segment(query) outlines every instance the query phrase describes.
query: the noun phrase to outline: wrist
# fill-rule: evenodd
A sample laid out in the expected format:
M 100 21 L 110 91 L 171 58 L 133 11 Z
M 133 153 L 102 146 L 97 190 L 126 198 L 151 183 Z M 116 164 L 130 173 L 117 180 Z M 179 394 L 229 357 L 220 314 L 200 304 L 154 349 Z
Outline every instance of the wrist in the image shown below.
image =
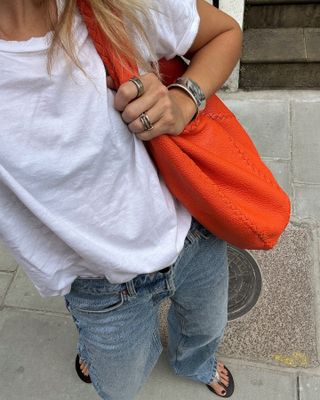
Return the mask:
M 194 102 L 187 93 L 186 93 L 178 88 L 176 88 L 172 87 L 169 92 L 170 97 L 172 98 L 175 103 L 179 108 L 182 114 L 184 120 L 184 124 L 185 126 L 193 120 L 198 113 L 198 111 L 196 106 Z
M 206 103 L 206 97 L 204 93 L 198 84 L 193 80 L 184 76 L 178 78 L 174 83 L 168 86 L 168 90 L 177 89 L 189 96 L 189 98 L 193 101 L 196 108 L 196 112 L 192 119 L 192 120 L 196 118 L 200 111 L 204 110 Z

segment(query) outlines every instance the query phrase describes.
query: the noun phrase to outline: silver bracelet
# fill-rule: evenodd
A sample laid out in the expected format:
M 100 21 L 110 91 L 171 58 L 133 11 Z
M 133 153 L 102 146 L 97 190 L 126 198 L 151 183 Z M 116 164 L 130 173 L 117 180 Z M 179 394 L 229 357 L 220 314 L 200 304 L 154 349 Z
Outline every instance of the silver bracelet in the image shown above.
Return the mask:
M 192 119 L 193 120 L 198 116 L 199 112 L 203 110 L 205 108 L 206 104 L 206 98 L 203 92 L 199 86 L 196 82 L 189 78 L 183 77 L 181 77 L 176 80 L 176 82 L 168 86 L 168 89 L 173 88 L 177 88 L 183 90 L 193 101 L 196 107 L 196 112 Z

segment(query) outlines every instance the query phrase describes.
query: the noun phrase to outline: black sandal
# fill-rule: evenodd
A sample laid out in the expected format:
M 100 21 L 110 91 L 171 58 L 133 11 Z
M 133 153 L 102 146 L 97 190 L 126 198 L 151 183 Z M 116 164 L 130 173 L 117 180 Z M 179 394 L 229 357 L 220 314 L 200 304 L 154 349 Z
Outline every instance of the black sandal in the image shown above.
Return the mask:
M 91 382 L 91 380 L 90 375 L 84 375 L 80 367 L 80 358 L 78 353 L 75 360 L 75 367 L 78 377 L 84 382 L 90 384 Z
M 221 395 L 215 391 L 215 389 L 209 385 L 207 385 L 207 388 L 212 392 L 218 396 L 223 398 L 227 398 L 231 397 L 234 391 L 234 381 L 233 377 L 231 373 L 225 365 L 224 367 L 227 372 L 229 378 L 229 382 L 228 386 L 226 386 L 221 382 L 221 378 L 217 370 L 216 373 L 216 374 L 212 382 L 215 383 L 217 383 L 225 389 L 225 395 Z

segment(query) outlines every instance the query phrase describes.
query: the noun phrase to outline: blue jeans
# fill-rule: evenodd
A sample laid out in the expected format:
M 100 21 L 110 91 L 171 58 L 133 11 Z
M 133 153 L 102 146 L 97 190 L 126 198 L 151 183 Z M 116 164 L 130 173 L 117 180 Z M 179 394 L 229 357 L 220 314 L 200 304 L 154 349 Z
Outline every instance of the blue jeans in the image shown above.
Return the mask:
M 67 306 L 73 317 L 79 333 L 79 351 L 81 359 L 87 364 L 92 382 L 99 396 L 105 400 L 132 400 L 148 377 L 157 361 L 162 350 L 159 334 L 158 312 L 161 301 L 169 297 L 172 301 L 168 316 L 169 336 L 169 351 L 170 363 L 176 374 L 207 384 L 211 382 L 215 374 L 216 368 L 215 354 L 227 321 L 228 270 L 227 263 L 226 243 L 211 234 L 197 222 L 193 221 L 191 228 L 186 238 L 184 248 L 175 263 L 170 268 L 151 274 L 139 275 L 131 281 L 123 284 L 111 284 L 105 279 L 78 279 L 74 282 L 70 293 L 65 296 Z

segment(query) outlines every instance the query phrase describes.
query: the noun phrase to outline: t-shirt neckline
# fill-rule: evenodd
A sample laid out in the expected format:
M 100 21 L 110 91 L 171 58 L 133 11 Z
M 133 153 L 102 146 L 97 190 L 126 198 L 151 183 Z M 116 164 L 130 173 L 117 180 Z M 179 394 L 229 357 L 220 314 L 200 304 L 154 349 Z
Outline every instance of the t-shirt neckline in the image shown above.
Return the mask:
M 26 40 L 20 41 L 11 41 L 0 39 L 0 51 L 12 53 L 35 52 L 47 51 L 50 46 L 51 40 L 54 32 L 50 31 L 43 36 L 36 37 L 32 37 Z M 58 11 L 58 16 L 60 16 L 63 9 L 64 3 L 65 0 L 56 0 L 57 7 Z
M 23 41 L 8 41 L 0 38 L 0 51 L 12 53 L 23 52 L 36 52 L 45 51 L 49 48 L 52 37 L 52 33 L 50 30 L 45 36 L 39 37 L 31 37 L 30 39 Z

